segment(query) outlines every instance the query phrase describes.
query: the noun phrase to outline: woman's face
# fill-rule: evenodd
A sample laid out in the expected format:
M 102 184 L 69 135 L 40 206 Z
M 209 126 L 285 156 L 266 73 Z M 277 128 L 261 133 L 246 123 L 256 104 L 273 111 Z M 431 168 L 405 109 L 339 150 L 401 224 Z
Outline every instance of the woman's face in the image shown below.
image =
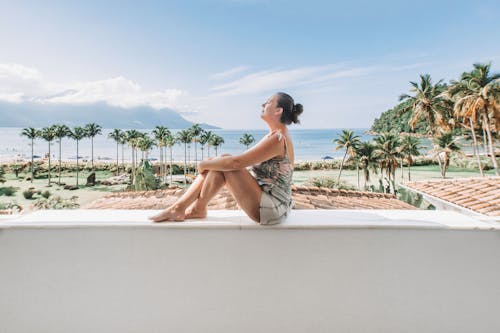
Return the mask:
M 281 115 L 282 109 L 278 108 L 277 104 L 278 96 L 276 95 L 272 95 L 266 102 L 262 104 L 262 107 L 261 118 L 265 120 L 269 120 L 277 118 L 278 118 L 278 120 Z

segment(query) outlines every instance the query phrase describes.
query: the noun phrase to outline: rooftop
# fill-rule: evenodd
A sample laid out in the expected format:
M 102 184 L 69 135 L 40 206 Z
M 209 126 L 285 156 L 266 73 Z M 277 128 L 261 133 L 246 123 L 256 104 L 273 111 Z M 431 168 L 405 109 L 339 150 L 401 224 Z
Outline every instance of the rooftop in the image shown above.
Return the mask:
M 445 179 L 407 182 L 404 185 L 410 189 L 425 195 L 445 201 L 476 213 L 482 214 L 493 217 L 500 217 L 500 177 L 473 177 L 475 178 L 453 179 Z
M 294 186 L 292 188 L 292 195 L 295 202 L 295 209 L 406 209 L 416 209 L 416 208 L 396 198 L 395 195 L 379 193 L 332 189 L 309 186 Z M 104 196 L 84 207 L 87 209 L 162 209 L 173 203 L 185 191 L 182 189 L 168 189 L 165 190 L 111 193 Z M 240 209 L 236 202 L 227 190 L 223 190 L 212 199 L 208 207 L 209 210 L 231 210 Z

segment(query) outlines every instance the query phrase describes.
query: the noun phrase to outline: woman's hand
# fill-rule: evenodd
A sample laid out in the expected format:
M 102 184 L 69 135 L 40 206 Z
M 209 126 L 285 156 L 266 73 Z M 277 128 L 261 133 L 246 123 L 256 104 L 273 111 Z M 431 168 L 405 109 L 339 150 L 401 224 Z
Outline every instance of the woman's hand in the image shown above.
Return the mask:
M 208 170 L 205 167 L 205 161 L 201 161 L 199 162 L 198 163 L 198 171 L 200 174 L 205 172 L 206 171 Z

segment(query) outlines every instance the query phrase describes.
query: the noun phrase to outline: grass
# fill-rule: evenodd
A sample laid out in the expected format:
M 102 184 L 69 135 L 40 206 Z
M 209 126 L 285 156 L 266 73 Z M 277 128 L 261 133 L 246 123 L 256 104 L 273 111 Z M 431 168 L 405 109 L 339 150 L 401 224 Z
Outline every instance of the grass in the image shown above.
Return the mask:
M 411 180 L 441 179 L 439 166 L 435 165 L 427 165 L 425 166 L 417 166 L 411 167 Z M 309 179 L 315 177 L 331 177 L 337 179 L 339 171 L 337 168 L 333 170 L 296 171 L 294 173 L 294 183 L 298 185 L 305 183 Z M 446 179 L 455 178 L 460 178 L 479 177 L 480 175 L 478 170 L 465 169 L 453 167 L 450 167 L 446 175 Z M 341 180 L 345 181 L 349 184 L 357 187 L 357 175 L 356 170 L 343 170 Z M 367 186 L 371 185 L 378 186 L 379 175 L 370 174 L 370 181 Z M 396 169 L 396 181 L 401 182 L 401 169 Z M 495 175 L 494 170 L 485 171 L 485 175 L 491 176 Z M 404 180 L 408 181 L 407 169 L 404 167 Z M 362 187 L 364 182 L 362 172 L 360 172 L 360 184 Z
M 35 178 L 33 182 L 23 179 L 31 174 L 30 172 L 20 173 L 17 179 L 13 173 L 7 173 L 5 176 L 6 182 L 0 185 L 0 188 L 11 187 L 16 189 L 14 195 L 8 197 L 4 196 L 0 196 L 0 203 L 16 202 L 26 209 L 30 209 L 30 206 L 33 205 L 33 200 L 23 198 L 23 193 L 33 187 L 35 192 L 38 191 L 44 192 L 49 191 L 53 195 L 57 195 L 65 199 L 69 199 L 73 196 L 78 196 L 78 204 L 84 205 L 97 199 L 106 193 L 111 192 L 122 191 L 127 185 L 118 185 L 108 186 L 98 185 L 91 187 L 85 186 L 87 177 L 91 172 L 82 171 L 79 175 L 79 189 L 71 191 L 69 190 L 64 190 L 63 186 L 57 185 L 58 180 L 57 173 L 51 175 L 52 183 L 49 188 L 47 178 L 37 179 Z M 76 185 L 76 173 L 68 174 L 62 173 L 61 182 L 70 185 Z M 112 172 L 108 171 L 96 171 L 96 180 L 102 180 L 113 176 Z

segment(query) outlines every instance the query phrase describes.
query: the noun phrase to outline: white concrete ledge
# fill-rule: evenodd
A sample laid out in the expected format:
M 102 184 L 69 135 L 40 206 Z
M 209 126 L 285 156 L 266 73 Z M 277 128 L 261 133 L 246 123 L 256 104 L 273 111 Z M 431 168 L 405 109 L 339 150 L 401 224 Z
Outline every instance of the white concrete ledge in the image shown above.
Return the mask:
M 497 224 L 479 220 L 473 217 L 450 211 L 402 210 L 294 210 L 289 218 L 283 224 L 263 226 L 249 219 L 243 211 L 223 210 L 210 211 L 206 219 L 187 220 L 183 222 L 153 223 L 147 217 L 153 215 L 160 211 L 150 210 L 44 210 L 28 214 L 0 220 L 0 230 L 13 227 L 34 228 L 41 228 L 58 227 L 62 228 L 107 227 L 186 228 L 190 229 L 209 228 L 251 229 L 303 229 L 358 228 L 428 229 L 492 230 L 497 228 Z
M 153 211 L 76 210 L 72 211 L 44 211 L 0 221 L 0 332 L 102 333 L 169 332 L 355 332 L 415 332 L 500 332 L 500 283 L 500 231 L 495 225 L 452 212 L 420 211 L 293 211 L 291 218 L 281 225 L 260 226 L 238 211 L 211 211 L 205 221 L 154 224 L 146 219 Z

